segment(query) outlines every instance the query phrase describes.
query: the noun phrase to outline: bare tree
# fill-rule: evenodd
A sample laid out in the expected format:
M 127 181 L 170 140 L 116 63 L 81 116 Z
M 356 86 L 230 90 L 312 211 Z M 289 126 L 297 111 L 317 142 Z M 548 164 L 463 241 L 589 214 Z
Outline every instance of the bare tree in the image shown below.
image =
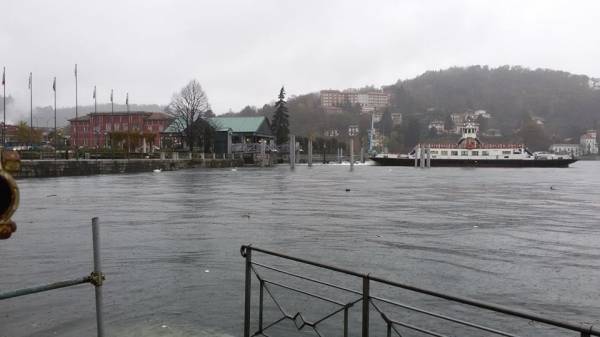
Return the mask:
M 197 139 L 200 135 L 196 133 L 197 126 L 200 122 L 212 114 L 207 96 L 200 84 L 197 80 L 192 80 L 178 92 L 173 95 L 171 102 L 167 108 L 167 112 L 174 117 L 174 122 L 177 129 L 185 140 L 190 150 L 192 150 Z

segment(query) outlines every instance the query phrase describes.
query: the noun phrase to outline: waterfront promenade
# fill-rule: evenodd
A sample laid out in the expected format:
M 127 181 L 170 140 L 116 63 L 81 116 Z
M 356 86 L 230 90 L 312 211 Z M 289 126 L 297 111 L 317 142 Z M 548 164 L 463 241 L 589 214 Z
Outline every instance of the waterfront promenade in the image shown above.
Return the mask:
M 119 174 L 128 173 L 151 172 L 155 170 L 168 171 L 191 168 L 216 168 L 244 166 L 244 161 L 240 159 L 211 157 L 203 158 L 171 159 L 84 159 L 56 160 L 52 159 L 42 160 L 25 160 L 21 161 L 21 169 L 19 173 L 14 175 L 17 178 L 36 178 L 70 176 L 79 176 L 103 174 Z

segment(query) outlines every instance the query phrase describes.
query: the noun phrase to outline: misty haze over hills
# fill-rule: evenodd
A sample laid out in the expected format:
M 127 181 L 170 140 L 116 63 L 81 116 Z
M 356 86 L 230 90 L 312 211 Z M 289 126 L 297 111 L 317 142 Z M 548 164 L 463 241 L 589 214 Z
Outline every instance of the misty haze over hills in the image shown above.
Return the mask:
M 517 66 L 506 66 L 495 68 L 484 66 L 473 66 L 465 68 L 457 67 L 444 70 L 428 71 L 413 79 L 399 80 L 394 84 L 380 87 L 391 95 L 390 111 L 402 113 L 405 120 L 413 117 L 421 121 L 421 127 L 433 119 L 443 119 L 451 113 L 482 109 L 492 114 L 491 127 L 497 128 L 507 135 L 512 133 L 526 117 L 544 118 L 547 133 L 556 138 L 575 137 L 586 128 L 597 127 L 600 120 L 600 90 L 592 86 L 592 79 L 585 75 L 575 75 L 567 72 L 544 69 L 532 70 Z M 355 112 L 347 111 L 341 114 L 331 115 L 326 114 L 321 107 L 317 93 L 288 96 L 292 131 L 298 135 L 319 134 L 326 128 L 346 129 L 348 125 L 360 123 L 359 117 Z M 34 126 L 53 126 L 53 111 L 51 106 L 34 108 Z M 237 113 L 228 113 L 228 115 L 264 115 L 270 118 L 273 110 L 272 101 L 259 108 L 248 106 Z M 63 126 L 67 124 L 67 120 L 76 116 L 74 107 L 58 108 L 58 125 Z M 162 105 L 130 104 L 130 111 L 164 111 L 168 101 Z M 79 106 L 79 116 L 93 112 L 93 105 Z M 98 112 L 110 112 L 110 104 L 98 104 Z M 126 111 L 126 105 L 115 104 L 114 111 Z M 29 116 L 22 113 L 20 120 L 29 120 Z M 274 87 L 274 98 L 277 91 Z
M 495 68 L 484 66 L 473 66 L 465 68 L 457 67 L 444 70 L 429 71 L 413 79 L 401 80 L 392 85 L 381 88 L 392 95 L 390 106 L 390 111 L 402 113 L 406 121 L 412 117 L 421 121 L 421 127 L 426 127 L 426 123 L 434 119 L 444 120 L 451 113 L 482 109 L 488 111 L 493 116 L 489 126 L 501 130 L 504 134 L 509 135 L 519 128 L 524 119 L 534 117 L 544 119 L 547 132 L 555 138 L 578 137 L 581 131 L 598 126 L 600 119 L 600 92 L 588 76 L 571 74 L 567 72 L 545 69 L 532 70 L 517 66 L 506 66 Z M 355 112 L 349 111 L 335 115 L 326 115 L 320 106 L 318 93 L 310 93 L 289 98 L 289 106 L 292 132 L 299 134 L 320 133 L 323 129 L 332 128 L 345 129 L 348 124 L 355 124 L 359 122 Z M 243 115 L 270 115 L 274 108 L 268 104 L 260 108 L 248 106 L 237 113 Z

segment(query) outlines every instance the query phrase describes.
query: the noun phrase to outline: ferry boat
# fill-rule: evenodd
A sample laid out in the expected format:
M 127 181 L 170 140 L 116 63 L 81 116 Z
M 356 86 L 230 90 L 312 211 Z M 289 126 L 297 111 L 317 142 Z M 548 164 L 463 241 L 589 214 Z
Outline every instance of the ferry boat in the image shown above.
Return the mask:
M 409 154 L 379 154 L 371 158 L 376 164 L 386 166 L 420 166 L 443 167 L 567 167 L 578 160 L 571 155 L 557 155 L 544 152 L 530 152 L 524 144 L 483 144 L 477 136 L 477 129 L 474 123 L 466 123 L 462 130 L 462 136 L 457 144 L 417 144 Z

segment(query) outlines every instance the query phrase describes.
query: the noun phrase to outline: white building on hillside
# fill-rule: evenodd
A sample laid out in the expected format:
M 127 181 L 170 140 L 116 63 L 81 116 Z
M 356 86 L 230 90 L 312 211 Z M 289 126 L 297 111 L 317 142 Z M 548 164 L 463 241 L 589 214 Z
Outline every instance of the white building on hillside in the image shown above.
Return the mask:
M 593 155 L 598 154 L 598 150 L 597 133 L 595 130 L 588 130 L 587 132 L 580 137 L 580 143 L 581 147 L 582 155 Z
M 445 133 L 445 125 L 444 121 L 438 120 L 434 120 L 429 123 L 428 128 L 429 130 L 434 129 L 435 129 L 438 134 L 443 133 Z
M 394 112 L 390 114 L 392 115 L 391 116 L 392 122 L 394 126 L 403 124 L 402 123 L 402 113 L 398 112 Z
M 549 149 L 549 151 L 555 154 L 563 154 L 561 155 L 568 154 L 572 155 L 575 157 L 579 157 L 581 154 L 581 149 L 580 144 L 552 144 Z

